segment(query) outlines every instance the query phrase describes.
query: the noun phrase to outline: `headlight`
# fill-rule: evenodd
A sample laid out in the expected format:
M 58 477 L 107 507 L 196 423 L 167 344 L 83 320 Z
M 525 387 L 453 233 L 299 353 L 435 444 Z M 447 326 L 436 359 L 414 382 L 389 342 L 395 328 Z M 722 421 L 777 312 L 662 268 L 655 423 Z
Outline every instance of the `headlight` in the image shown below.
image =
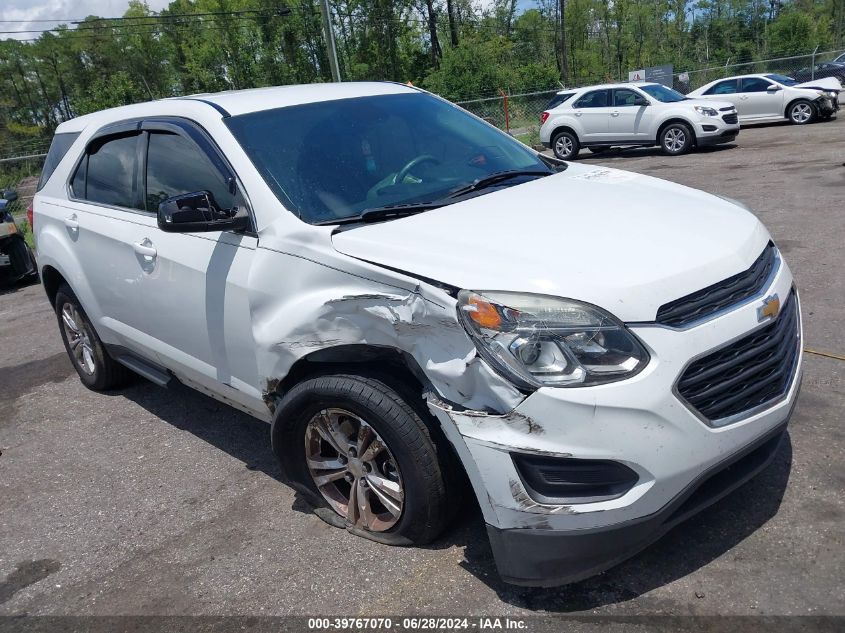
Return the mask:
M 694 106 L 695 110 L 700 114 L 704 116 L 713 117 L 718 117 L 718 112 L 713 108 L 708 107 L 704 106 Z
M 462 290 L 458 296 L 459 317 L 476 344 L 480 354 L 497 370 L 519 387 L 532 389 L 543 386 L 568 387 L 591 385 L 621 380 L 635 375 L 647 364 L 649 357 L 645 349 L 620 321 L 598 307 L 575 301 L 541 295 L 506 292 L 477 292 Z

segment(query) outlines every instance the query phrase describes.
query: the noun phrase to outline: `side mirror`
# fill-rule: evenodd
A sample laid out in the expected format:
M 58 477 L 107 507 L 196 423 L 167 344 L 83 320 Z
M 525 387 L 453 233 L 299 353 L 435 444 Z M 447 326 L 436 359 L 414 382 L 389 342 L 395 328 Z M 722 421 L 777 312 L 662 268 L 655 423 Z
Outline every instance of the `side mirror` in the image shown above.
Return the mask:
M 781 87 L 773 84 L 773 85 L 768 86 L 767 91 L 767 92 L 772 93 L 776 92 L 781 90 Z
M 14 201 L 18 199 L 18 193 L 14 190 L 9 189 L 3 191 L 3 199 L 4 199 L 10 202 Z
M 219 208 L 212 193 L 207 191 L 200 191 L 178 195 L 164 200 L 159 205 L 157 217 L 158 225 L 161 230 L 167 232 L 206 232 L 213 231 L 244 230 L 248 228 L 249 222 L 248 216 L 244 213 L 240 214 L 237 206 L 231 210 L 223 210 Z
M 639 97 L 641 98 L 637 98 L 634 102 L 633 105 L 638 106 L 648 106 L 651 104 L 650 103 L 647 99 Z

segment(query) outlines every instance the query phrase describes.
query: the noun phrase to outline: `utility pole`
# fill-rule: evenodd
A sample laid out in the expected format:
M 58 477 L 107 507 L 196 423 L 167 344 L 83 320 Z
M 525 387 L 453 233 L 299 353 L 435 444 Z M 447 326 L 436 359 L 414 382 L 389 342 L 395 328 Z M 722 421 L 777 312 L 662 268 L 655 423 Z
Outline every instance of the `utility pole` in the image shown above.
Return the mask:
M 566 0 L 559 0 L 560 26 L 561 48 L 561 82 L 565 88 L 569 82 L 567 45 L 566 36 L 566 21 L 565 16 Z
M 324 36 L 326 41 L 327 51 L 333 81 L 340 82 L 341 80 L 335 39 L 331 22 L 331 15 L 328 0 L 321 0 L 320 6 L 323 20 L 324 32 Z

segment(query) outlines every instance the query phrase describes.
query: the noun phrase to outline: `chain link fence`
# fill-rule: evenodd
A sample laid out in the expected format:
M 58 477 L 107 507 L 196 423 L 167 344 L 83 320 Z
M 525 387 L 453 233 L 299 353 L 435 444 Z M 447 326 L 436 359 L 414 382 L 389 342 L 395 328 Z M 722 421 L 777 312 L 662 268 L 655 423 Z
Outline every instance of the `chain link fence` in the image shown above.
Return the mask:
M 823 65 L 845 55 L 844 49 L 821 52 L 817 50 L 812 53 L 804 55 L 783 57 L 751 62 L 731 63 L 730 59 L 723 65 L 677 73 L 673 77 L 674 88 L 680 92 L 687 93 L 715 80 L 726 77 L 740 75 L 762 73 L 780 74 L 792 77 L 802 82 L 833 75 L 845 84 L 845 69 L 832 69 Z

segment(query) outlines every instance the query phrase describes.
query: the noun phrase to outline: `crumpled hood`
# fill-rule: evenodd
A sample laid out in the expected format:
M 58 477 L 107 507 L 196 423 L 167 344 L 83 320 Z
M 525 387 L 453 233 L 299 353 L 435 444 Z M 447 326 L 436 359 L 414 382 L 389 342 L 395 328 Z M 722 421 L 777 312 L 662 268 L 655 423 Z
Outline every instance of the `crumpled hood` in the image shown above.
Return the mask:
M 833 90 L 838 92 L 842 90 L 842 85 L 839 80 L 833 77 L 828 77 L 826 78 L 821 78 L 797 84 L 793 87 L 798 88 L 802 88 L 826 90 Z
M 421 214 L 370 225 L 342 229 L 333 236 L 334 247 L 341 253 L 461 288 L 477 290 L 504 290 L 540 293 L 585 301 L 603 307 L 624 321 L 651 321 L 661 305 L 747 269 L 762 251 L 770 236 L 755 216 L 732 203 L 706 193 L 655 178 L 609 168 L 571 164 L 565 172 L 501 190 Z

